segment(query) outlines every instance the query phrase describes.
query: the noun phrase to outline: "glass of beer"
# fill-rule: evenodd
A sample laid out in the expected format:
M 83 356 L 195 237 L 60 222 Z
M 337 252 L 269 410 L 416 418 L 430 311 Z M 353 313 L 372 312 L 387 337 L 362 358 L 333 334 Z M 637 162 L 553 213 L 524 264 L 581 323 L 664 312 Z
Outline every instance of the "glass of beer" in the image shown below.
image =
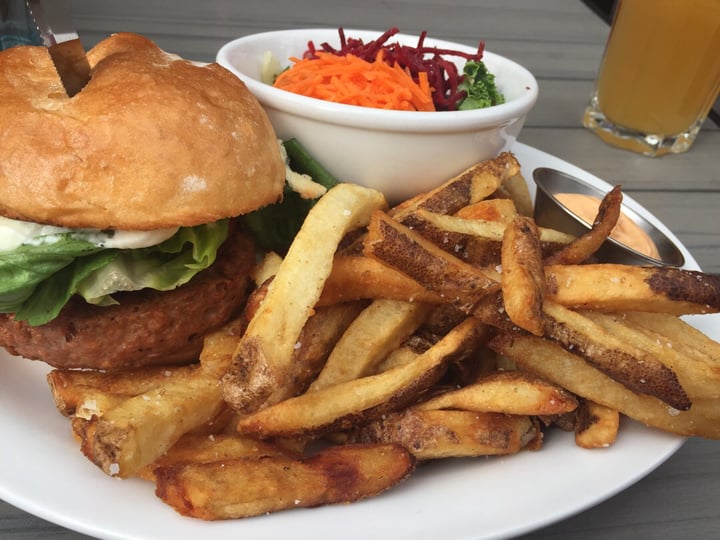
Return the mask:
M 650 156 L 684 152 L 690 148 L 720 90 L 720 0 L 618 0 L 612 26 L 592 97 L 583 117 L 583 125 L 594 132 L 606 143 Z

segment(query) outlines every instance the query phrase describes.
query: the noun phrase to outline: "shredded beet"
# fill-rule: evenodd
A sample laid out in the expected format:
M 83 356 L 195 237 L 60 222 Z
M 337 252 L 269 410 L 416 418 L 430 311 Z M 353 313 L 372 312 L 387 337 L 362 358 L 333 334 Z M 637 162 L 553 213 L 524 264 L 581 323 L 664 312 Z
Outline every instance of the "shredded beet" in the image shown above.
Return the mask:
M 339 28 L 340 47 L 336 49 L 326 42 L 322 43 L 318 49 L 312 41 L 308 42 L 308 46 L 303 58 L 315 58 L 318 51 L 325 52 L 341 56 L 351 54 L 370 62 L 374 61 L 379 50 L 384 49 L 383 60 L 391 65 L 398 64 L 409 72 L 415 81 L 418 82 L 418 73 L 426 71 L 432 90 L 432 97 L 437 111 L 457 110 L 459 102 L 466 96 L 467 92 L 458 89 L 459 84 L 464 80 L 464 76 L 454 63 L 444 56 L 462 57 L 466 61 L 481 61 L 484 51 L 484 42 L 480 41 L 476 53 L 471 54 L 456 50 L 425 46 L 424 42 L 427 32 L 421 32 L 416 46 L 402 45 L 396 42 L 388 43 L 391 37 L 400 32 L 397 27 L 392 27 L 376 39 L 366 43 L 360 38 L 346 38 L 343 28 Z

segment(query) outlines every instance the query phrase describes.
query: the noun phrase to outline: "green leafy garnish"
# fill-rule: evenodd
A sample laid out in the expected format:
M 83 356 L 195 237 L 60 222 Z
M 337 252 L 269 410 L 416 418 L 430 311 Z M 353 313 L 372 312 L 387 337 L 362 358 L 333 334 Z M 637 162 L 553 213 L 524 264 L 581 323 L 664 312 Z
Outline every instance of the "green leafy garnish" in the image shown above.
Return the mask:
M 504 103 L 504 97 L 497 88 L 495 82 L 495 76 L 489 72 L 483 61 L 468 61 L 465 65 L 463 71 L 465 78 L 458 86 L 458 90 L 463 90 L 468 94 L 458 105 L 458 110 L 467 110 L 484 108 Z

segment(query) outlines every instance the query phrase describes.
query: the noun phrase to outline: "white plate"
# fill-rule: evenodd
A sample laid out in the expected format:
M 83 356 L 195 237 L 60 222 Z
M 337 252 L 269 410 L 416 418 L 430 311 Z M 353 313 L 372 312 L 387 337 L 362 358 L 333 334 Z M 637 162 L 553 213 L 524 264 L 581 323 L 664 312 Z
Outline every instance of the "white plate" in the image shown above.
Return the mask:
M 667 459 L 681 446 L 683 439 L 649 429 L 629 420 L 623 424 L 617 443 L 608 449 L 590 451 L 577 448 L 570 434 L 552 432 L 541 450 L 500 458 L 452 460 L 425 465 L 401 485 L 375 498 L 347 505 L 292 510 L 245 520 L 209 523 L 181 517 L 157 499 L 150 482 L 110 479 L 83 457 L 71 435 L 69 422 L 55 411 L 44 377 L 47 367 L 0 353 L 1 372 L 0 381 L 0 498 L 35 515 L 68 528 L 98 537 L 117 539 L 264 539 L 357 539 L 392 537 L 398 539 L 479 539 L 518 535 L 567 517 L 600 502 L 638 481 Z M 577 167 L 518 142 L 514 149 L 528 179 L 536 166 L 555 167 L 608 189 L 607 184 Z M 691 319 L 705 332 L 718 340 L 718 316 L 704 316 Z M 627 196 L 624 200 L 678 241 L 669 230 Z M 692 256 L 683 248 L 688 268 L 698 268 Z

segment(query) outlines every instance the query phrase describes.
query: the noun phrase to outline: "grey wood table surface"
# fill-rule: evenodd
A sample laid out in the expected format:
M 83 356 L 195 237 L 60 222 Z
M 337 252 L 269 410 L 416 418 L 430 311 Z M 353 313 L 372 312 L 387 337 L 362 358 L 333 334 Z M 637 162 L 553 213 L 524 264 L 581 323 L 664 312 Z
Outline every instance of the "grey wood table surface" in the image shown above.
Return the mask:
M 406 34 L 427 30 L 431 36 L 474 45 L 481 37 L 489 50 L 512 58 L 529 68 L 540 81 L 540 99 L 530 114 L 519 140 L 554 155 L 613 183 L 622 183 L 624 190 L 666 223 L 688 248 L 705 271 L 720 272 L 718 212 L 720 208 L 720 129 L 708 120 L 690 153 L 652 159 L 612 148 L 581 127 L 581 119 L 608 33 L 608 26 L 579 0 L 364 0 L 360 3 L 330 0 L 239 2 L 235 0 L 177 1 L 170 3 L 159 0 L 72 0 L 72 14 L 87 47 L 114 31 L 140 32 L 156 40 L 164 49 L 200 61 L 210 61 L 222 43 L 244 34 L 275 29 L 314 26 L 383 29 L 396 24 Z M 708 539 L 720 537 L 720 442 L 693 439 L 652 473 L 624 491 L 590 509 L 525 536 L 529 538 L 597 538 Z M 85 537 L 54 525 L 0 501 L 0 538 L 10 540 L 43 538 L 72 539 Z M 13 452 L 12 441 L 3 440 L 1 445 Z M 533 489 L 529 477 L 527 489 Z

